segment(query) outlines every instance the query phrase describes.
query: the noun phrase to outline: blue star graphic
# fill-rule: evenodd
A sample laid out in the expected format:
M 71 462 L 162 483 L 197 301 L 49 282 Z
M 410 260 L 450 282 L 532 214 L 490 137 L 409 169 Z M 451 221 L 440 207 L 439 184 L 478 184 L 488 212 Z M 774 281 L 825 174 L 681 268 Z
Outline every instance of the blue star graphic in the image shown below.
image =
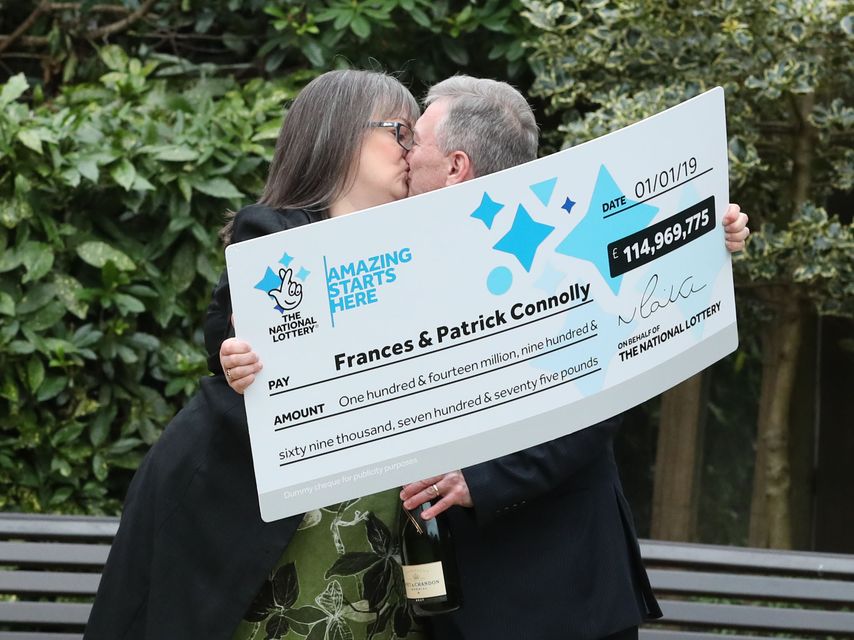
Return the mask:
M 303 267 L 301 267 L 296 275 L 296 278 L 304 282 L 309 275 L 310 275 L 310 271 L 306 269 Z
M 271 290 L 281 287 L 282 282 L 281 278 L 269 267 L 267 267 L 264 277 L 253 287 L 269 295 L 271 301 L 275 300 L 267 293 Z M 274 308 L 281 313 L 284 313 L 284 309 L 274 303 Z
M 295 259 L 291 256 L 289 256 L 287 252 L 285 252 L 282 257 L 279 261 L 282 264 L 286 267 L 290 266 L 291 262 Z
M 576 203 L 576 202 L 572 200 L 567 196 L 566 199 L 565 203 L 560 207 L 565 210 L 567 214 L 570 214 L 573 207 Z
M 478 207 L 471 215 L 471 217 L 481 220 L 485 224 L 488 229 L 491 229 L 495 216 L 503 209 L 505 205 L 492 200 L 486 192 L 484 192 L 481 203 Z
M 255 286 L 253 287 L 266 293 L 273 289 L 279 288 L 282 282 L 281 278 L 268 267 L 264 276 Z
M 515 256 L 526 271 L 530 271 L 537 250 L 540 245 L 549 235 L 553 231 L 554 227 L 534 221 L 523 206 L 519 205 L 512 227 L 508 232 L 493 248 Z
M 558 253 L 593 263 L 614 293 L 618 293 L 622 280 L 622 275 L 611 279 L 606 245 L 647 227 L 659 210 L 655 207 L 645 204 L 640 204 L 626 198 L 626 205 L 636 205 L 606 219 L 602 217 L 603 205 L 625 195 L 616 183 L 604 165 L 601 165 L 588 210 L 582 219 L 554 250 Z

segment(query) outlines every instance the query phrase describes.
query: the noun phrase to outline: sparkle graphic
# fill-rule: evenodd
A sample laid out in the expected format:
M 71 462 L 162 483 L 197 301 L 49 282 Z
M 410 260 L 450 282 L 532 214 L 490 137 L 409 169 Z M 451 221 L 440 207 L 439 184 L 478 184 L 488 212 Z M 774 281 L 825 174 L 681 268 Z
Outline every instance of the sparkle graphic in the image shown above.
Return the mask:
M 567 196 L 566 199 L 565 203 L 560 207 L 565 210 L 567 214 L 570 214 L 576 202 L 572 200 Z
M 512 255 L 516 257 L 525 270 L 530 272 L 531 267 L 538 248 L 554 229 L 554 227 L 534 221 L 523 206 L 519 205 L 512 227 L 505 236 L 492 248 Z
M 606 244 L 622 238 L 647 227 L 659 210 L 655 207 L 645 204 L 638 204 L 626 197 L 626 205 L 637 205 L 630 209 L 603 220 L 603 205 L 625 196 L 603 164 L 599 172 L 589 207 L 583 218 L 558 245 L 555 249 L 557 253 L 592 262 L 615 294 L 619 291 L 623 275 L 611 279 Z
M 486 225 L 487 229 L 491 229 L 495 217 L 506 205 L 493 201 L 486 192 L 484 192 L 481 203 L 478 207 L 471 215 L 471 217 L 481 220 Z
M 282 257 L 279 261 L 282 264 L 286 267 L 289 267 L 291 263 L 294 259 L 291 255 L 290 257 L 287 252 L 285 252 Z
M 310 275 L 310 271 L 306 269 L 303 267 L 301 267 L 296 275 L 296 278 L 304 282 L 309 275 Z
M 253 287 L 264 292 L 264 293 L 268 293 L 269 291 L 280 287 L 282 282 L 281 278 L 268 267 L 263 278 Z
M 556 177 L 529 186 L 531 190 L 537 197 L 544 206 L 548 206 L 550 200 L 554 190 L 557 181 Z

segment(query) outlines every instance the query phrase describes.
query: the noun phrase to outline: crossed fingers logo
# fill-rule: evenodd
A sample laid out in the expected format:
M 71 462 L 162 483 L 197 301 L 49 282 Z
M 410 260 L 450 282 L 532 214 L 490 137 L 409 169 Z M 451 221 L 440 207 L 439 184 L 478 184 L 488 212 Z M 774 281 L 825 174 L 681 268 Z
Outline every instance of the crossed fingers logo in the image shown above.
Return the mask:
M 267 291 L 268 295 L 274 299 L 277 305 L 283 312 L 292 310 L 299 306 L 302 300 L 303 290 L 302 284 L 293 279 L 293 271 L 289 268 L 287 269 L 279 268 L 278 275 L 281 281 L 278 287 Z

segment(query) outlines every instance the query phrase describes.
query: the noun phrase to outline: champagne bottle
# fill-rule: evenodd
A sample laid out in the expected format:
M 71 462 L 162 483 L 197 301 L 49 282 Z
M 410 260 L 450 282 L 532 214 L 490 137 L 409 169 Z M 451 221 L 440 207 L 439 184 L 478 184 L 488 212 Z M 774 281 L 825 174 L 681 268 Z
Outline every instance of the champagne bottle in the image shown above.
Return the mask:
M 425 522 L 420 515 L 432 506 L 432 502 L 428 501 L 410 511 L 403 508 L 400 520 L 400 534 L 403 570 L 407 599 L 414 614 L 418 616 L 431 616 L 450 612 L 460 608 L 462 599 L 451 532 L 443 513 Z

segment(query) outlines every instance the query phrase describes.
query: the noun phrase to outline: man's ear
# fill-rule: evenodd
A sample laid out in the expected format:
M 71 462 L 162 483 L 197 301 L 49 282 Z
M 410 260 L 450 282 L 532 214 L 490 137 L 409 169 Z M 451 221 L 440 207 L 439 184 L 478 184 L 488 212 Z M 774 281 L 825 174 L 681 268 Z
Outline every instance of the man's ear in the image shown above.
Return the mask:
M 449 169 L 445 186 L 456 184 L 475 178 L 473 165 L 468 155 L 464 151 L 457 150 L 448 155 Z

